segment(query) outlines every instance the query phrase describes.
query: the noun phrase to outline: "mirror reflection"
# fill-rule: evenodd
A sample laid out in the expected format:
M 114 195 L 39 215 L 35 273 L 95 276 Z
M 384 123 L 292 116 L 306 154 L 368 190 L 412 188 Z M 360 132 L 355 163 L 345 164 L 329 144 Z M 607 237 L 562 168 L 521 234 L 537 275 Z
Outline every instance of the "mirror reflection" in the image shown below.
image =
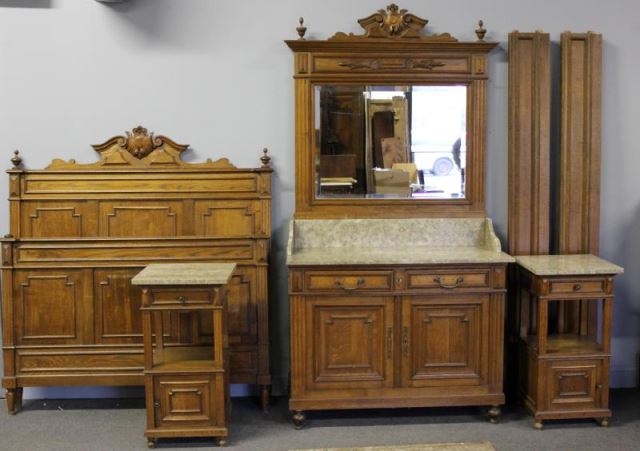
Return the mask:
M 466 135 L 467 87 L 462 85 L 378 86 L 350 85 L 320 85 L 315 87 L 315 104 L 316 196 L 322 198 L 357 197 L 378 198 L 382 197 L 451 199 L 465 197 Z

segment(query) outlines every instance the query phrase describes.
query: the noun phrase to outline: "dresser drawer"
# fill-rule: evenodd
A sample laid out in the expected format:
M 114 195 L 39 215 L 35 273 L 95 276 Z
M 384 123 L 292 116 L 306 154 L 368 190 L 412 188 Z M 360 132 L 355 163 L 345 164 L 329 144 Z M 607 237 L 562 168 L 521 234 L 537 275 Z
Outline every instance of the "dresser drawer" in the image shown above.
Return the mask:
M 550 281 L 550 293 L 554 294 L 563 293 L 563 294 L 568 293 L 589 293 L 587 294 L 601 293 L 605 294 L 606 290 L 606 278 L 593 278 L 591 279 L 577 279 L 561 281 Z
M 476 270 L 462 270 L 440 271 L 407 271 L 407 290 L 418 289 L 422 290 L 427 289 L 443 289 L 478 288 L 486 288 L 490 287 L 490 269 L 478 269 Z
M 304 277 L 304 289 L 310 291 L 358 292 L 367 291 L 389 291 L 393 290 L 393 271 L 306 271 Z
M 150 305 L 155 306 L 163 305 L 164 306 L 182 306 L 205 305 L 212 304 L 215 298 L 214 294 L 211 290 L 203 289 L 167 288 L 154 288 L 150 290 Z

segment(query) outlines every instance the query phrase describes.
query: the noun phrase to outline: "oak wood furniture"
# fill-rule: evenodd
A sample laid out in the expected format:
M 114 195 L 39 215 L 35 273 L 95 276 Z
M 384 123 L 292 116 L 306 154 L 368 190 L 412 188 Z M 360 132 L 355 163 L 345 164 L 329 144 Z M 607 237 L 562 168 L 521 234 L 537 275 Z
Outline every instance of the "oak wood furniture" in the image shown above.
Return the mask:
M 623 268 L 589 254 L 538 256 L 516 256 L 519 267 L 519 306 L 520 316 L 519 389 L 521 398 L 527 408 L 535 417 L 534 426 L 541 430 L 544 420 L 576 418 L 597 418 L 602 426 L 607 426 L 611 413 L 608 407 L 609 373 L 613 293 L 613 279 L 615 274 L 623 272 Z M 565 303 L 579 303 L 583 306 L 587 303 L 592 310 L 600 309 L 600 313 L 595 322 L 569 320 L 563 313 Z
M 561 119 L 559 193 L 558 217 L 559 223 L 558 251 L 563 254 L 584 253 L 599 254 L 600 198 L 601 128 L 601 109 L 602 35 L 590 32 L 586 33 L 563 32 L 561 37 Z
M 488 76 L 487 55 L 497 44 L 481 39 L 485 31 L 482 26 L 477 30 L 479 38 L 477 42 L 460 42 L 449 34 L 425 35 L 421 31 L 428 22 L 392 4 L 386 8 L 358 21 L 365 30 L 365 35 L 338 33 L 326 40 L 304 40 L 306 27 L 298 27 L 301 39 L 285 41 L 294 53 L 294 68 L 296 111 L 296 202 L 295 217 L 301 219 L 359 217 L 420 217 L 467 216 L 484 217 L 485 187 L 484 171 L 485 153 L 486 87 Z M 385 197 L 367 198 L 338 198 L 318 196 L 317 162 L 321 146 L 317 142 L 322 133 L 316 126 L 323 123 L 317 98 L 324 87 L 342 87 L 356 84 L 364 86 L 466 86 L 466 129 L 465 196 L 461 198 L 439 199 L 401 199 Z M 351 133 L 360 136 L 361 128 L 355 128 Z
M 154 448 L 157 438 L 170 437 L 216 437 L 220 446 L 226 446 L 228 433 L 229 395 L 227 313 L 227 285 L 235 268 L 233 263 L 184 263 L 180 264 L 153 264 L 146 267 L 132 279 L 132 285 L 142 290 L 142 316 L 144 351 L 144 366 L 147 425 L 145 433 L 149 447 Z M 201 319 L 207 318 L 213 326 L 211 343 L 201 343 L 198 333 L 193 334 L 189 343 L 172 345 L 164 340 L 165 335 L 169 335 L 170 324 L 163 319 L 171 313 L 189 313 Z
M 124 136 L 117 136 L 94 148 L 101 154 L 99 162 L 88 164 L 55 160 L 44 170 L 21 170 L 21 158 L 16 153 L 13 169 L 9 170 L 10 233 L 2 241 L 2 302 L 4 375 L 1 385 L 7 389 L 7 405 L 11 414 L 20 408 L 22 387 L 66 385 L 143 385 L 143 358 L 140 290 L 129 282 L 147 264 L 181 262 L 234 262 L 239 266 L 228 285 L 229 299 L 230 382 L 260 385 L 263 406 L 267 406 L 270 388 L 268 318 L 268 268 L 271 230 L 271 169 L 265 152 L 262 168 L 238 169 L 226 159 L 196 163 L 185 163 L 180 157 L 187 148 L 163 136 L 155 136 L 140 126 Z M 167 343 L 179 343 L 195 329 L 188 314 L 170 314 Z M 203 340 L 211 338 L 211 323 L 203 321 L 198 328 Z
M 503 331 L 506 264 L 514 259 L 501 252 L 489 220 L 478 218 L 422 219 L 296 220 L 292 223 L 288 255 L 291 329 L 291 396 L 289 404 L 296 428 L 303 425 L 307 410 L 476 405 L 487 405 L 490 419 L 496 421 L 505 398 L 502 390 L 503 358 Z
M 305 422 L 305 410 L 468 405 L 489 405 L 489 418 L 497 420 L 503 401 L 503 325 L 506 263 L 514 260 L 500 251 L 500 244 L 484 211 L 484 185 L 486 85 L 488 78 L 487 55 L 497 44 L 483 41 L 486 31 L 480 22 L 477 42 L 460 42 L 447 33 L 429 36 L 422 33 L 427 21 L 393 4 L 358 21 L 365 31 L 363 35 L 337 33 L 327 40 L 304 40 L 306 26 L 296 28 L 301 39 L 286 42 L 294 53 L 296 112 L 296 208 L 288 248 L 291 353 L 291 396 L 289 404 L 296 428 Z M 421 134 L 426 143 L 433 141 L 427 127 L 412 128 L 417 108 L 416 96 L 436 90 L 451 95 L 436 116 L 444 116 L 456 99 L 463 108 L 455 123 L 467 125 L 458 135 L 439 137 L 452 151 L 458 141 L 461 181 L 448 197 L 381 194 L 367 195 L 323 196 L 318 189 L 317 163 L 321 157 L 323 104 L 317 104 L 323 92 L 338 92 L 342 86 L 355 86 L 365 102 L 364 115 L 359 108 L 351 111 L 369 118 L 364 131 L 373 129 L 370 116 L 378 98 L 399 99 L 384 103 L 383 112 L 391 119 L 380 139 L 392 136 L 406 147 Z M 374 134 L 367 132 L 367 178 L 373 175 Z M 360 137 L 362 128 L 358 123 L 350 132 Z M 409 157 L 420 150 L 407 147 Z M 341 127 L 339 136 L 351 136 Z
M 548 254 L 550 245 L 550 138 L 551 98 L 550 43 L 549 33 L 525 33 L 514 31 L 509 36 L 509 140 L 508 241 L 508 252 L 514 255 L 529 255 Z

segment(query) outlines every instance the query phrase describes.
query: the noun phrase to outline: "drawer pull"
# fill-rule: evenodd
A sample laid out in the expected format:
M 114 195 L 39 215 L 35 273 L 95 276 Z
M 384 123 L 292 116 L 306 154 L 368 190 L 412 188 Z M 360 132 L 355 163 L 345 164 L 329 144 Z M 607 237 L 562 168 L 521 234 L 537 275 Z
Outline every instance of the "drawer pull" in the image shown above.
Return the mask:
M 408 358 L 409 346 L 409 334 L 408 327 L 404 326 L 402 330 L 402 341 L 403 355 Z
M 178 296 L 176 299 L 177 301 L 181 303 L 185 303 L 186 301 L 186 297 L 184 296 Z
M 439 284 L 441 288 L 448 289 L 452 289 L 456 288 L 461 284 L 464 282 L 464 277 L 459 275 L 454 284 L 451 285 L 443 283 L 443 282 L 440 276 L 436 276 L 433 280 L 435 283 Z
M 596 387 L 597 389 L 601 390 L 603 387 L 603 385 L 601 384 L 597 384 Z
M 573 289 L 575 291 L 580 291 L 582 289 L 582 285 L 580 284 L 574 284 Z
M 154 401 L 153 404 L 155 408 L 159 408 L 160 406 L 160 402 L 158 401 Z
M 387 331 L 387 344 L 386 342 L 387 348 L 387 358 L 390 359 L 392 358 L 393 335 L 393 328 L 388 326 Z
M 355 286 L 345 286 L 343 280 L 336 280 L 335 283 L 336 286 L 344 290 L 349 291 L 355 290 L 362 287 L 365 283 L 365 279 L 361 278 L 358 278 Z

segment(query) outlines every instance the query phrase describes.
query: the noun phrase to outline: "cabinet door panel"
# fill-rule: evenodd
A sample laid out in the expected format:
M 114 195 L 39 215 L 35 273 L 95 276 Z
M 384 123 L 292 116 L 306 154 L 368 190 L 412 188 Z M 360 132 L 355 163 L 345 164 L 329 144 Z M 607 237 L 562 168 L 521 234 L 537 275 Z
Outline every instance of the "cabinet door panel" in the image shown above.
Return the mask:
M 368 388 L 393 386 L 393 298 L 387 297 L 360 298 L 354 297 L 325 298 L 313 297 L 306 301 L 305 324 L 307 358 L 305 364 L 308 389 Z
M 408 297 L 403 299 L 402 344 L 402 371 L 403 385 L 414 387 L 464 385 L 484 385 L 486 372 L 484 365 L 488 342 L 486 333 L 483 328 L 488 296 L 442 296 L 438 297 L 416 298 Z
M 601 373 L 602 361 L 551 361 L 546 363 L 547 379 L 549 385 L 548 389 L 547 410 L 553 410 L 593 409 L 601 407 L 600 397 Z
M 80 270 L 43 270 L 15 271 L 14 288 L 16 339 L 18 344 L 87 344 L 91 336 L 90 303 L 90 284 L 85 279 L 85 274 Z
M 157 428 L 209 427 L 218 424 L 217 413 L 224 404 L 224 391 L 219 394 L 214 383 L 214 376 L 207 375 L 189 376 L 185 375 L 175 376 L 154 376 L 155 419 Z

